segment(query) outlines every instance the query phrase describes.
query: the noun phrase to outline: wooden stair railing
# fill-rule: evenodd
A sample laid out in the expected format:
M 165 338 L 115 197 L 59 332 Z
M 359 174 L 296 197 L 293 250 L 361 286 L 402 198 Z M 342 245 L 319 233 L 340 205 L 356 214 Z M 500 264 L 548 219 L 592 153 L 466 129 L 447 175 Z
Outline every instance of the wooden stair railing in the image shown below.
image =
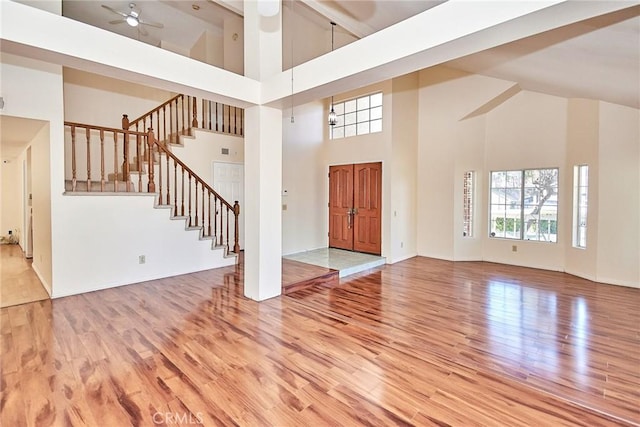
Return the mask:
M 155 174 L 149 173 L 148 192 L 158 192 L 159 205 L 171 206 L 174 216 L 186 217 L 188 227 L 202 227 L 203 237 L 214 238 L 217 246 L 225 246 L 229 252 L 230 214 L 233 214 L 233 230 L 234 236 L 233 253 L 240 253 L 238 219 L 241 211 L 237 200 L 232 205 L 224 199 L 204 181 L 162 144 L 156 140 L 152 129 L 148 129 L 149 153 L 159 152 L 158 173 L 158 183 L 156 187 Z M 151 154 L 148 158 L 148 169 L 153 170 L 155 156 Z
M 179 144 L 179 135 L 190 135 L 192 128 L 198 127 L 197 116 L 197 105 L 196 98 L 179 94 L 139 117 L 134 120 L 130 121 L 127 114 L 123 114 L 122 123 L 122 129 L 139 131 L 143 132 L 150 128 L 157 129 L 158 134 L 156 138 L 165 145 L 170 143 Z
M 148 133 L 70 122 L 65 122 L 65 131 L 70 133 L 70 150 L 66 153 L 67 161 L 71 161 L 71 171 L 66 173 L 66 179 L 72 183 L 68 191 L 83 191 L 79 188 L 78 183 L 86 183 L 86 191 L 110 191 L 117 192 L 122 191 L 119 184 L 124 184 L 124 192 L 143 191 L 143 185 L 140 176 L 137 183 L 137 191 L 130 179 L 131 171 L 142 171 L 144 164 L 144 151 L 147 144 Z M 93 172 L 99 169 L 99 177 Z M 98 155 L 91 155 L 98 150 Z M 122 165 L 122 173 L 118 172 Z
M 198 128 L 198 103 L 195 97 L 179 94 L 150 111 L 134 120 L 129 120 L 128 115 L 123 113 L 122 128 L 128 130 L 143 131 L 150 128 L 157 129 L 156 139 L 166 145 L 171 143 L 180 144 L 179 135 L 191 135 L 192 128 Z M 202 99 L 201 106 L 201 129 L 239 136 L 244 136 L 244 109 L 220 103 Z
M 230 251 L 230 231 L 234 234 L 233 252 L 240 253 L 238 220 L 240 209 L 237 201 L 232 205 L 225 200 L 202 179 L 156 139 L 152 129 L 142 132 L 69 122 L 65 122 L 65 132 L 69 132 L 70 148 L 65 156 L 72 166 L 66 178 L 69 182 L 69 187 L 65 184 L 67 191 L 76 192 L 134 192 L 158 194 L 158 205 L 171 206 L 173 217 L 185 217 L 187 227 L 201 227 L 201 237 L 214 239 L 216 246 L 225 246 L 226 252 Z

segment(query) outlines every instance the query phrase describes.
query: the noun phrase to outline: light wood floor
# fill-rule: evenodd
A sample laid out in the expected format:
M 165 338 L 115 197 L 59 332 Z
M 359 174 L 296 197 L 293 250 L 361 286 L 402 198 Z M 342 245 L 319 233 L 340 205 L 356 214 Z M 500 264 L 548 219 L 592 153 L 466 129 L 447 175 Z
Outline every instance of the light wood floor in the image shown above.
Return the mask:
M 0 307 L 6 307 L 50 298 L 31 266 L 31 261 L 26 259 L 21 249 L 18 245 L 0 245 Z
M 565 274 L 483 263 L 455 263 L 424 258 L 415 258 L 346 280 L 338 288 L 314 287 L 259 303 L 242 298 L 242 266 L 208 271 L 60 299 L 44 301 L 1 309 L 1 424 L 5 426 L 86 425 L 92 426 L 163 425 L 326 426 L 330 425 L 591 426 L 640 425 L 640 290 L 592 283 Z

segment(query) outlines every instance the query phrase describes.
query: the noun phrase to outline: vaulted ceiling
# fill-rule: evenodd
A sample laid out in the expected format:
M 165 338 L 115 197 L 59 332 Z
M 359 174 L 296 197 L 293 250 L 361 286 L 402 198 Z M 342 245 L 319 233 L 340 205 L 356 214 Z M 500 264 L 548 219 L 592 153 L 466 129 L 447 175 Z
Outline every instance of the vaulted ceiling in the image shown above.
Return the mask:
M 617 12 L 520 40 L 450 62 L 449 66 L 462 70 L 517 82 L 522 88 L 565 97 L 595 98 L 640 109 L 640 5 Z M 236 0 L 202 0 L 182 1 L 138 0 L 136 6 L 140 11 L 140 19 L 161 23 L 165 27 L 160 29 L 149 26 L 131 27 L 124 23 L 112 24 L 119 16 L 102 7 L 103 4 L 115 10 L 126 11 L 130 10 L 130 1 L 68 1 L 64 0 L 62 15 L 158 46 L 161 40 L 188 49 L 205 29 L 221 36 L 224 19 L 230 16 L 243 16 L 243 2 Z M 420 1 L 294 0 L 283 0 L 282 5 L 288 11 L 294 8 L 296 14 L 327 29 L 329 20 L 338 23 L 337 31 L 350 35 L 355 41 L 440 4 L 444 0 Z M 284 19 L 283 27 L 289 23 Z

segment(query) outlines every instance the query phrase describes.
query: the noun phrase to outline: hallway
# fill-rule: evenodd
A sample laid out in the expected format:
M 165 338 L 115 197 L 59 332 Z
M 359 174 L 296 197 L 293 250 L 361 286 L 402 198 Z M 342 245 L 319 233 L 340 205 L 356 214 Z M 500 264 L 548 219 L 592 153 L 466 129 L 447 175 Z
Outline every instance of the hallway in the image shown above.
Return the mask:
M 48 299 L 49 296 L 34 271 L 31 266 L 31 260 L 25 259 L 24 255 L 19 245 L 0 245 L 0 308 Z

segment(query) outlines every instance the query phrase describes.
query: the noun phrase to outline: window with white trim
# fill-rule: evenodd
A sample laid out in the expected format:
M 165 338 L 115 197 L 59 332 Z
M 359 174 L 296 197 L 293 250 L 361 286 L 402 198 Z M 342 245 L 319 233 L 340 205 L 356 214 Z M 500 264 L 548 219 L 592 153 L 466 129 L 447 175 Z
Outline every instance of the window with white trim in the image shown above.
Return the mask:
M 330 139 L 336 139 L 365 134 L 380 132 L 382 131 L 382 107 L 383 95 L 381 92 L 372 94 L 344 101 L 334 102 L 333 107 L 336 114 L 336 125 L 329 125 L 329 131 Z
M 556 167 L 547 169 L 537 169 L 502 171 L 491 172 L 490 193 L 490 237 L 549 242 L 557 242 L 558 202 L 558 179 L 559 171 Z
M 573 246 L 577 248 L 586 248 L 587 230 L 588 187 L 588 165 L 578 165 L 574 167 L 574 197 Z
M 463 190 L 463 237 L 473 237 L 473 226 L 474 192 L 474 179 L 475 173 L 472 171 L 468 171 L 464 173 Z

